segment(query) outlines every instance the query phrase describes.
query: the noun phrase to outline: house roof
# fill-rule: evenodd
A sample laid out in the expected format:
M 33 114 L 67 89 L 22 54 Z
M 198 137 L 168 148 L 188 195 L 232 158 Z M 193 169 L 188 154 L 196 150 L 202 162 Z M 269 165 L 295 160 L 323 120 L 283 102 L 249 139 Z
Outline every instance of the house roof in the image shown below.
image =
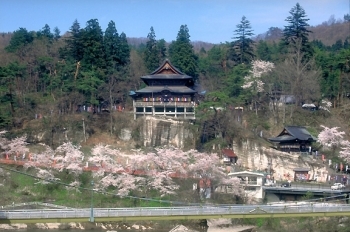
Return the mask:
M 196 93 L 196 91 L 186 86 L 148 86 L 144 88 L 136 91 L 136 93 L 158 93 L 163 91 L 166 90 L 170 91 L 172 93 L 182 93 L 182 94 L 186 93 L 191 94 Z
M 305 127 L 297 126 L 286 126 L 282 132 L 276 137 L 268 139 L 272 142 L 293 141 L 297 140 L 313 142 L 317 140 L 309 133 Z
M 255 172 L 246 171 L 242 171 L 240 172 L 233 172 L 228 174 L 228 176 L 245 176 L 243 177 L 248 176 L 264 176 L 264 174 Z
M 234 153 L 235 152 L 230 149 L 222 149 L 222 154 L 230 158 L 234 158 L 238 156 Z

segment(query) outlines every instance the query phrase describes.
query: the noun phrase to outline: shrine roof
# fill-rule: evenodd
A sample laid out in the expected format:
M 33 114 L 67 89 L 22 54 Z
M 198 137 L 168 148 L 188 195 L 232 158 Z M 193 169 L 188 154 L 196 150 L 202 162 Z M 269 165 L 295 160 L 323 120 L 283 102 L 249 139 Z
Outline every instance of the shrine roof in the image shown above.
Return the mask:
M 189 88 L 186 86 L 148 86 L 144 88 L 136 91 L 136 93 L 157 93 L 161 92 L 165 90 L 167 90 L 173 93 L 194 93 L 198 92 L 194 90 Z
M 304 141 L 308 141 L 312 142 L 316 141 L 316 138 L 315 138 L 309 133 L 305 127 L 297 126 L 286 126 L 282 132 L 276 137 L 268 139 L 272 142 L 281 142 L 297 140 Z
M 141 79 L 193 79 L 192 77 L 184 74 L 152 74 L 148 75 L 146 75 L 141 77 Z
M 159 74 L 166 70 L 173 73 L 173 74 L 186 75 L 183 73 L 178 69 L 174 67 L 168 59 L 165 59 L 161 65 L 149 75 L 152 75 Z

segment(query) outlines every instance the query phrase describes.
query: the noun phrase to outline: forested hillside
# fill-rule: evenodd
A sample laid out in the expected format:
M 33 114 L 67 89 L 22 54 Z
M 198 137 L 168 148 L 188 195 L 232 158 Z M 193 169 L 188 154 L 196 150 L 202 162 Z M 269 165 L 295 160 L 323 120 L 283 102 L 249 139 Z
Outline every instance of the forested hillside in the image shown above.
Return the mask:
M 211 44 L 190 40 L 190 31 L 187 25 L 181 25 L 176 38 L 172 41 L 157 39 L 155 30 L 152 26 L 148 35 L 140 35 L 140 38 L 131 38 L 117 29 L 114 22 L 110 21 L 107 28 L 101 28 L 97 19 L 92 19 L 86 22 L 74 21 L 68 32 L 62 36 L 58 28 L 51 29 L 47 24 L 39 31 L 29 31 L 23 27 L 9 34 L 0 34 L 0 129 L 21 131 L 26 123 L 38 117 L 47 116 L 57 117 L 63 120 L 89 109 L 91 114 L 96 113 L 109 112 L 110 116 L 104 121 L 112 124 L 105 131 L 112 135 L 119 133 L 120 127 L 113 127 L 112 123 L 116 121 L 115 109 L 131 110 L 132 104 L 129 91 L 140 89 L 143 84 L 140 77 L 154 70 L 167 58 L 179 69 L 185 73 L 196 78 L 198 88 L 206 93 L 197 109 L 198 147 L 202 147 L 215 141 L 227 145 L 234 139 L 258 134 L 264 131 L 268 134 L 274 133 L 273 129 L 288 124 L 306 125 L 316 128 L 321 122 L 328 126 L 349 125 L 350 68 L 349 19 L 347 14 L 342 21 L 327 22 L 317 26 L 309 26 L 307 12 L 297 3 L 286 17 L 285 29 L 272 28 L 264 35 L 256 36 L 248 18 L 244 17 L 234 26 L 233 41 L 217 44 Z M 315 104 L 311 111 L 301 107 L 305 104 Z

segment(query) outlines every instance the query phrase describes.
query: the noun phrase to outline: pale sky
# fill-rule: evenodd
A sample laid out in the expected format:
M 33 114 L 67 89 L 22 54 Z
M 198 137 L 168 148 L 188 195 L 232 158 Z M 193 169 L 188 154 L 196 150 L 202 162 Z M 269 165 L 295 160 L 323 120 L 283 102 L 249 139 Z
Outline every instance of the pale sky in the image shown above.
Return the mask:
M 218 43 L 232 40 L 236 26 L 244 15 L 249 20 L 255 35 L 266 32 L 271 27 L 278 27 L 283 28 L 286 24 L 285 19 L 290 15 L 289 11 L 298 3 L 304 8 L 309 19 L 308 23 L 313 27 L 329 19 L 333 15 L 335 19 L 343 19 L 344 15 L 350 13 L 350 0 L 301 0 L 297 1 L 291 0 L 102 0 L 98 1 L 94 0 L 0 0 L 0 32 L 13 32 L 21 27 L 31 31 L 40 31 L 47 23 L 52 31 L 57 26 L 62 34 L 69 30 L 76 18 L 80 24 L 81 28 L 85 27 L 87 21 L 91 19 L 97 19 L 103 31 L 107 28 L 108 23 L 113 20 L 119 33 L 124 32 L 127 37 L 146 37 L 153 25 L 157 39 L 164 39 L 168 42 L 175 40 L 181 25 L 187 24 L 192 41 L 198 41 Z

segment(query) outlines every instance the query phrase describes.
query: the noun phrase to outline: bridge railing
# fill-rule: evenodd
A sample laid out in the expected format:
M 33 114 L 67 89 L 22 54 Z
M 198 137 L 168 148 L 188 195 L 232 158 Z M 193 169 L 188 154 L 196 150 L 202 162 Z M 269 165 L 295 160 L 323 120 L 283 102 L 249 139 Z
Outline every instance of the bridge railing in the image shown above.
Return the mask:
M 207 215 L 230 215 L 237 214 L 241 215 L 250 214 L 273 214 L 300 213 L 314 213 L 318 212 L 322 213 L 333 212 L 350 212 L 350 205 L 326 203 L 308 203 L 301 205 L 244 205 L 222 206 L 198 206 L 180 207 L 140 208 L 94 208 L 94 218 L 103 217 L 103 218 L 114 217 L 137 217 L 162 216 Z M 27 219 L 70 218 L 86 218 L 90 217 L 90 208 L 85 208 L 83 209 L 50 209 L 42 210 L 38 209 L 34 210 L 10 210 L 0 211 L 0 219 Z

